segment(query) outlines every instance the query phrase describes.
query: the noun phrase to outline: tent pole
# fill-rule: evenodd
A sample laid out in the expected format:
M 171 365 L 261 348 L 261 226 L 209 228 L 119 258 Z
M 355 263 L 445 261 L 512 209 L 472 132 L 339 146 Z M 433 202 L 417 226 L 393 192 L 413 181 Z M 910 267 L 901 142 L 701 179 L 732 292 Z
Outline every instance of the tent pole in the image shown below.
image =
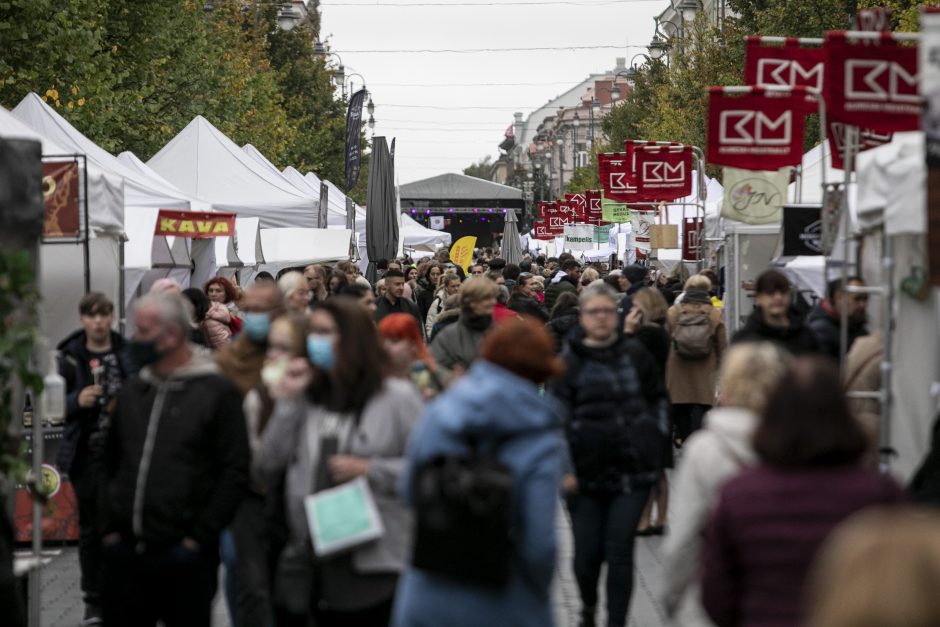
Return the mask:
M 84 227 L 83 250 L 84 272 L 84 289 L 86 294 L 91 291 L 90 262 L 90 241 L 88 199 L 88 180 L 87 159 L 87 155 L 76 155 L 84 161 L 83 179 L 84 211 Z

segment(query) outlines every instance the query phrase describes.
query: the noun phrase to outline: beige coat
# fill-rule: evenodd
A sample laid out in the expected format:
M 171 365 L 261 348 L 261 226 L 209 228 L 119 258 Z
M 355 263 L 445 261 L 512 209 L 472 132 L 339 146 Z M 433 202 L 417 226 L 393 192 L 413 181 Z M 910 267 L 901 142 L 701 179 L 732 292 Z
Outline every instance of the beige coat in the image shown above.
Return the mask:
M 716 387 L 719 364 L 727 343 L 725 326 L 720 311 L 710 304 L 688 303 L 682 303 L 671 306 L 667 313 L 667 328 L 671 337 L 681 311 L 702 310 L 708 312 L 715 339 L 715 349 L 708 358 L 699 360 L 688 360 L 677 355 L 674 346 L 670 345 L 670 356 L 667 362 L 666 380 L 671 402 L 675 404 L 699 404 L 711 406 L 715 404 Z

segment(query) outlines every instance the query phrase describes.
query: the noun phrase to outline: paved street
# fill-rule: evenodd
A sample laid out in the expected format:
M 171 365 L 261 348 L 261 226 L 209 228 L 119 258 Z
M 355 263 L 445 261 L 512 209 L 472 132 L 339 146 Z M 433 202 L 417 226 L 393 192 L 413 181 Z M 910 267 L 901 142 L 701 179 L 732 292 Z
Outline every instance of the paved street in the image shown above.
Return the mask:
M 42 627 L 77 627 L 82 617 L 82 606 L 80 589 L 77 548 L 67 547 L 43 573 L 43 604 Z M 630 627 L 656 627 L 666 624 L 658 593 L 662 580 L 662 567 L 658 551 L 661 542 L 661 538 L 638 538 L 636 554 L 637 573 L 630 622 Z M 560 544 L 559 563 L 553 594 L 557 627 L 577 627 L 577 617 L 579 606 L 578 595 L 571 568 L 572 542 L 566 518 L 560 515 L 558 523 Z M 226 627 L 230 625 L 226 609 L 219 595 L 214 614 L 214 627 Z M 599 616 L 599 624 L 603 624 L 603 616 Z

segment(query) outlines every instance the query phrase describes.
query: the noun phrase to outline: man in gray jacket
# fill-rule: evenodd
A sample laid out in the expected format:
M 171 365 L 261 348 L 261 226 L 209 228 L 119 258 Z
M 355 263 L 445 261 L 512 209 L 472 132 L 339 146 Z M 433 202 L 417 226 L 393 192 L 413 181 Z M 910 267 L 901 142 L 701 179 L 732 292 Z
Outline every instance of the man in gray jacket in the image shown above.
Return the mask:
M 431 344 L 432 355 L 438 365 L 449 370 L 469 368 L 470 364 L 477 358 L 483 337 L 492 324 L 498 288 L 494 282 L 485 278 L 473 278 L 463 284 L 459 291 L 461 312 L 457 323 L 449 325 L 439 332 Z

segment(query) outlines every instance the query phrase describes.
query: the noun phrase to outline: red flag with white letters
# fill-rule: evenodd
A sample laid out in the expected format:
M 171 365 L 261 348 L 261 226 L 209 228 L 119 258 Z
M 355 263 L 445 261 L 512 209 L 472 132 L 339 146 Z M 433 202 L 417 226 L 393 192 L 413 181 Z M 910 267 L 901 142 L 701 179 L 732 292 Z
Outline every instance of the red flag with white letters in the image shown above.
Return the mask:
M 760 87 L 747 94 L 725 94 L 721 87 L 711 87 L 710 91 L 707 160 L 713 165 L 721 165 L 750 170 L 775 170 L 801 164 L 805 121 L 805 114 L 809 111 L 805 89 L 798 87 L 784 94 L 764 92 Z
M 920 117 L 922 107 L 922 99 L 919 92 L 918 48 L 914 45 L 902 45 L 891 38 L 891 33 L 883 33 L 878 40 L 849 41 L 844 32 L 827 32 L 825 39 L 826 69 L 825 96 L 829 120 L 870 129 L 875 132 L 884 133 L 921 130 Z
M 577 193 L 575 194 L 566 194 L 565 198 L 570 208 L 575 211 L 576 215 L 575 216 L 577 222 L 582 223 L 586 221 L 587 203 L 585 196 L 582 194 Z
M 822 47 L 802 47 L 797 38 L 788 38 L 783 45 L 764 45 L 759 36 L 748 36 L 747 41 L 745 63 L 745 84 L 764 87 L 792 87 L 801 86 L 813 89 L 821 94 L 824 86 L 825 56 Z
M 598 167 L 599 179 L 604 191 L 605 198 L 625 203 L 637 202 L 637 188 L 633 173 L 632 154 L 626 153 L 598 153 Z
M 596 225 L 600 225 L 604 223 L 603 219 L 602 202 L 602 192 L 599 190 L 586 190 L 585 195 L 587 203 L 587 210 L 585 216 L 585 222 Z
M 661 201 L 671 201 L 692 195 L 692 151 L 690 146 L 677 145 L 673 146 L 636 145 L 633 152 L 634 156 L 635 179 L 637 188 L 636 197 L 638 201 L 656 202 Z

